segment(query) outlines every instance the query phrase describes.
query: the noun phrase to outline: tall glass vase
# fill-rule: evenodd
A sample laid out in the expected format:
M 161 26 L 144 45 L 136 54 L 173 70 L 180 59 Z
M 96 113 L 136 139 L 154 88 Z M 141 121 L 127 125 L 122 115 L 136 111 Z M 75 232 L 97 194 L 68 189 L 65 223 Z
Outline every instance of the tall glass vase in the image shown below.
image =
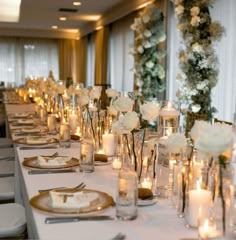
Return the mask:
M 221 164 L 217 161 L 214 166 L 212 173 L 214 178 L 214 183 L 212 189 L 212 201 L 213 199 L 212 215 L 216 223 L 216 227 L 221 236 L 228 236 L 232 230 L 233 220 L 232 212 L 233 214 L 234 192 L 234 185 L 233 180 L 234 174 L 234 170 L 230 162 L 228 162 Z

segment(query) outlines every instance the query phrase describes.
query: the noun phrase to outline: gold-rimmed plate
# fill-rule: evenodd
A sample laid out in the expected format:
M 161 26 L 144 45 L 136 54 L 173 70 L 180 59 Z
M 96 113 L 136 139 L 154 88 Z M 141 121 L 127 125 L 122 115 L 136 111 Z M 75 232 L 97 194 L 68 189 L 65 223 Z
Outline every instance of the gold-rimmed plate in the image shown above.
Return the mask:
M 31 198 L 29 202 L 30 202 L 31 206 L 39 210 L 50 213 L 59 214 L 85 214 L 97 212 L 102 210 L 112 205 L 113 201 L 112 197 L 106 193 L 100 191 L 88 189 L 77 189 L 69 188 L 67 189 L 63 189 L 53 190 L 55 191 L 65 193 L 74 193 L 79 191 L 85 193 L 97 193 L 97 197 L 96 201 L 93 201 L 88 207 L 74 208 L 56 208 L 52 206 L 52 201 L 49 192 L 44 192 L 37 195 Z
M 58 139 L 52 138 L 48 138 L 35 136 L 32 136 L 28 137 L 20 138 L 14 141 L 17 144 L 31 145 L 33 146 L 38 145 L 36 146 L 41 145 L 53 144 L 58 142 Z
M 65 159 L 66 160 L 59 164 L 39 164 L 38 157 L 36 156 L 32 157 L 29 157 L 24 159 L 22 163 L 23 166 L 32 169 L 59 169 L 70 168 L 75 167 L 79 165 L 79 159 L 78 159 L 71 157 L 61 156 L 57 156 L 58 159 L 58 157 L 65 158 Z M 42 156 L 45 157 L 48 161 L 56 159 L 54 158 L 56 157 L 48 156 Z

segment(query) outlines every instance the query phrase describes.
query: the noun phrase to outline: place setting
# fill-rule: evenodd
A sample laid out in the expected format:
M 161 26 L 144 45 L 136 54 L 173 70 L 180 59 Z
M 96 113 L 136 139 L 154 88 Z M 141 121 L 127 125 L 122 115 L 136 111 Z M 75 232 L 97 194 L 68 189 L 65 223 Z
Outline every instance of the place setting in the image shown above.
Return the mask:
M 64 173 L 71 173 L 76 172 L 76 168 L 78 167 L 80 162 L 79 159 L 73 157 L 67 156 L 62 156 L 55 152 L 54 154 L 50 155 L 41 155 L 29 157 L 24 158 L 24 159 L 21 165 L 30 170 L 28 172 L 29 175 L 42 174 Z

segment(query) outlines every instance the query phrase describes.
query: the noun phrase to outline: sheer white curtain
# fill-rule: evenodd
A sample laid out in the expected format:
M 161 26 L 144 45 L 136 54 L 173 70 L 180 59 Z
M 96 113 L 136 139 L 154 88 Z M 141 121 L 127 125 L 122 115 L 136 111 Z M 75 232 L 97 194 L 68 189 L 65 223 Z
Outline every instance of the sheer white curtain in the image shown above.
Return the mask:
M 236 15 L 236 0 L 229 0 L 225 1 L 221 0 L 216 0 L 215 4 L 214 4 L 212 9 L 210 9 L 212 19 L 217 20 L 225 27 L 226 33 L 224 37 L 215 45 L 215 49 L 218 56 L 219 64 L 219 76 L 217 86 L 213 89 L 212 98 L 212 103 L 218 111 L 216 114 L 217 118 L 228 121 L 233 121 L 233 113 L 236 112 L 236 83 L 235 79 L 236 73 L 236 67 L 234 66 L 236 62 L 236 41 L 235 43 L 236 35 L 235 23 Z M 174 16 L 173 3 L 170 3 L 169 9 L 168 20 L 168 57 L 167 72 L 168 86 L 167 97 L 170 99 L 176 99 L 175 93 L 179 86 L 178 82 L 176 80 L 176 75 L 179 69 L 178 62 L 178 52 L 180 48 L 181 44 L 181 38 L 176 28 L 176 24 L 177 22 Z
M 130 48 L 133 43 L 134 39 L 134 34 L 130 27 L 134 20 L 134 14 L 131 14 L 113 23 L 112 24 L 111 29 L 110 52 L 110 56 L 109 54 L 110 60 L 109 70 L 110 76 L 110 83 L 112 87 L 119 91 L 133 91 L 134 83 L 134 75 L 131 69 L 133 68 L 134 60 L 133 56 L 128 52 L 130 52 Z
M 87 51 L 86 66 L 86 78 L 85 85 L 88 86 L 93 86 L 95 81 L 95 49 L 94 36 L 95 35 L 92 34 L 88 35 Z
M 16 38 L 0 38 L 0 81 L 4 81 L 5 85 L 12 84 L 19 85 L 24 83 L 26 77 L 47 77 L 51 69 L 54 75 L 55 79 L 58 79 L 58 62 L 57 41 L 48 39 L 38 39 Z

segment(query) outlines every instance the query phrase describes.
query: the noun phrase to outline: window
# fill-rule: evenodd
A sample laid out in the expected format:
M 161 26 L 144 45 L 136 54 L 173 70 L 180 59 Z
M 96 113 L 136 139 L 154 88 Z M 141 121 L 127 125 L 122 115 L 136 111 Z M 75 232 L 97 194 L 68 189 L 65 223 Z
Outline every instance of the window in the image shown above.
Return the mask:
M 133 91 L 134 83 L 134 75 L 132 71 L 134 60 L 133 56 L 129 52 L 134 39 L 134 34 L 130 27 L 134 20 L 134 14 L 131 14 L 111 24 L 111 36 L 109 53 L 109 57 L 110 67 L 109 65 L 110 81 L 111 87 L 119 91 Z
M 88 36 L 87 53 L 86 73 L 86 81 L 85 85 L 88 86 L 92 86 L 94 85 L 95 77 L 95 53 L 94 40 L 94 36 L 93 34 L 89 34 Z
M 6 86 L 10 84 L 19 85 L 24 84 L 26 77 L 47 77 L 51 69 L 56 80 L 59 75 L 58 65 L 58 61 L 57 40 L 44 39 L 40 40 L 38 39 L 16 38 L 0 38 L 0 80 L 4 82 Z

